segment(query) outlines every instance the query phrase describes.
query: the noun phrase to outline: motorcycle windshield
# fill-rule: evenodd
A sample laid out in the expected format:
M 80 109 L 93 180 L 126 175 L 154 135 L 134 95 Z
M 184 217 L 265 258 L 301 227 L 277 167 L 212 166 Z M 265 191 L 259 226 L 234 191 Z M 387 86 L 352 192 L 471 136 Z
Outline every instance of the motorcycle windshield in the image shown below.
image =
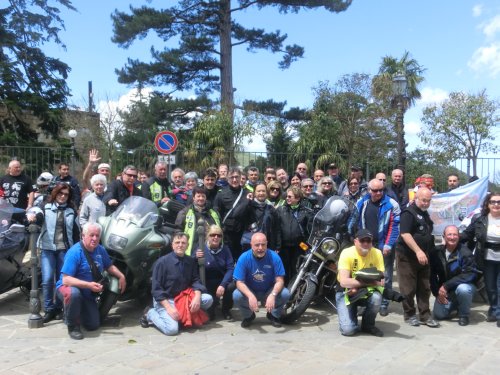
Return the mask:
M 2 198 L 0 198 L 0 233 L 3 232 L 9 228 L 14 210 L 14 208 L 11 203 L 7 200 Z
M 129 221 L 142 228 L 153 225 L 157 222 L 158 216 L 158 209 L 155 203 L 145 198 L 137 196 L 131 196 L 121 203 L 117 209 L 112 215 L 112 218 L 117 222 L 121 220 Z
M 346 232 L 346 228 L 347 222 L 354 206 L 346 199 L 339 196 L 332 196 L 327 201 L 321 210 L 317 212 L 314 218 L 309 239 L 310 244 L 314 243 L 315 239 L 327 236 L 334 236 L 338 233 L 342 233 Z

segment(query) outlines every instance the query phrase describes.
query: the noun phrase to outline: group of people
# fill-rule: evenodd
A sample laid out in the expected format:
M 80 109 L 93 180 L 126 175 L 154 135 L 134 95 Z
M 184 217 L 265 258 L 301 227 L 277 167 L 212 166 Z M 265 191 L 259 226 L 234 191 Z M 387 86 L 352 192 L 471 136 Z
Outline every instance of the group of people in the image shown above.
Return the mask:
M 406 297 L 403 304 L 405 322 L 413 326 L 439 327 L 438 319 L 447 319 L 457 310 L 459 325 L 468 325 L 472 299 L 478 280 L 483 277 L 490 305 L 487 321 L 496 321 L 500 327 L 500 194 L 492 193 L 485 198 L 482 210 L 462 235 L 455 226 L 448 226 L 443 233 L 444 244 L 435 248 L 432 222 L 427 211 L 434 193 L 432 175 L 421 176 L 414 188 L 406 188 L 402 169 L 392 170 L 390 184 L 383 172 L 367 182 L 360 167 L 352 165 L 348 178 L 342 179 L 337 164 L 330 164 L 326 171 L 319 169 L 309 173 L 306 163 L 299 163 L 291 176 L 282 168 L 267 168 L 262 173 L 254 166 L 244 171 L 224 164 L 204 170 L 202 176 L 177 168 L 168 173 L 168 165 L 160 161 L 155 164 L 153 175 L 139 183 L 139 170 L 130 164 L 124 167 L 118 179 L 111 180 L 111 165 L 101 162 L 96 150 L 89 152 L 89 163 L 84 173 L 82 187 L 69 173 L 69 165 L 61 163 L 56 177 L 47 172 L 42 173 L 34 186 L 23 172 L 18 160 L 11 161 L 7 174 L 0 181 L 3 195 L 17 207 L 26 209 L 38 205 L 39 210 L 28 216 L 28 220 L 43 225 L 39 240 L 42 263 L 42 284 L 44 303 L 44 322 L 63 318 L 63 311 L 70 336 L 75 339 L 83 338 L 80 328 L 95 329 L 99 324 L 94 295 L 103 289 L 94 276 L 106 270 L 120 279 L 120 289 L 125 291 L 126 281 L 119 269 L 113 266 L 99 240 L 102 230 L 97 221 L 102 216 L 112 214 L 129 196 L 141 196 L 154 202 L 158 207 L 173 199 L 185 207 L 178 213 L 175 225 L 179 232 L 172 236 L 172 252 L 158 260 L 153 269 L 152 287 L 153 305 L 147 308 L 140 320 L 142 327 L 154 326 L 167 335 L 177 334 L 180 324 L 184 326 L 197 325 L 216 316 L 216 307 L 222 299 L 221 311 L 223 319 L 232 320 L 231 308 L 235 305 L 242 311 L 242 327 L 250 326 L 261 301 L 272 325 L 280 327 L 280 316 L 289 296 L 286 284 L 296 274 L 301 242 L 307 241 L 314 215 L 332 195 L 338 195 L 352 203 L 353 209 L 347 227 L 355 243 L 341 253 L 338 265 L 339 286 L 336 297 L 340 331 L 345 336 L 362 331 L 381 337 L 384 333 L 374 325 L 377 314 L 385 316 L 389 313 L 389 300 L 383 290 L 392 290 L 393 264 L 397 264 L 400 291 Z M 366 268 L 374 268 L 385 274 L 382 280 L 365 280 L 361 276 Z M 205 260 L 206 281 L 203 285 L 199 279 L 197 257 Z M 196 227 L 201 219 L 205 224 L 205 238 L 200 240 Z M 448 181 L 450 190 L 459 186 L 458 175 L 450 175 Z M 432 314 L 428 303 L 431 292 L 437 297 Z M 356 313 L 360 306 L 365 307 L 360 326 Z M 43 196 L 36 204 L 35 193 Z

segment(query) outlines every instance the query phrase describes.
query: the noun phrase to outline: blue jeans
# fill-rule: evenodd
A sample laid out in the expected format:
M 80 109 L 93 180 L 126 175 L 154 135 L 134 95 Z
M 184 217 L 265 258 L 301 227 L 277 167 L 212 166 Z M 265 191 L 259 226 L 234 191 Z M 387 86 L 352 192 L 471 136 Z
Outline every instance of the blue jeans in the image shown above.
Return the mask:
M 43 250 L 42 248 L 41 255 L 42 288 L 44 304 L 44 311 L 47 312 L 57 309 L 62 309 L 62 302 L 56 297 L 54 303 L 55 286 L 55 282 L 60 276 L 62 266 L 64 261 L 65 251 L 61 251 Z
M 100 323 L 99 312 L 95 298 L 89 298 L 84 296 L 79 288 L 75 287 L 71 287 L 63 285 L 57 289 L 58 296 L 64 303 L 65 321 L 68 327 L 71 327 L 83 325 L 84 328 L 89 331 L 99 329 Z
M 458 310 L 459 317 L 468 317 L 470 312 L 472 301 L 476 288 L 473 284 L 464 283 L 458 285 L 454 291 L 448 293 L 448 304 L 440 304 L 436 298 L 433 309 L 433 314 L 435 318 L 440 320 L 449 318 L 451 312 Z
M 147 316 L 148 321 L 155 325 L 163 334 L 170 336 L 178 334 L 179 328 L 179 322 L 175 320 L 171 317 L 163 306 L 153 298 L 153 308 L 149 309 Z M 211 306 L 213 302 L 213 299 L 211 295 L 202 292 L 201 297 L 201 309 L 207 311 Z M 174 299 L 169 299 L 168 301 L 172 307 L 175 307 Z
M 346 304 L 344 291 L 336 293 L 336 304 L 339 323 L 339 329 L 341 334 L 345 336 L 352 336 L 361 330 L 359 329 L 369 329 L 375 326 L 375 320 L 380 308 L 382 300 L 382 296 L 378 291 L 374 291 L 368 298 L 359 300 L 354 303 Z M 363 314 L 361 328 L 358 324 L 357 311 L 359 306 L 364 306 L 366 307 Z
M 384 256 L 384 265 L 385 269 L 384 276 L 384 287 L 388 289 L 392 289 L 393 281 L 393 275 L 395 256 L 395 250 L 393 246 L 389 254 L 390 255 Z M 381 306 L 387 308 L 387 305 L 388 307 L 390 301 L 384 298 L 382 300 Z
M 234 305 L 239 308 L 242 315 L 244 319 L 249 318 L 252 316 L 253 311 L 250 310 L 248 298 L 237 289 L 233 293 L 233 297 Z M 275 308 L 270 312 L 274 317 L 279 319 L 282 314 L 284 306 L 288 301 L 290 297 L 290 293 L 287 288 L 283 288 L 279 294 L 275 298 Z M 272 286 L 268 291 L 264 292 L 253 292 L 258 301 L 264 306 L 267 298 L 272 291 Z
M 500 262 L 485 260 L 484 263 L 484 281 L 490 307 L 489 306 L 488 316 L 494 316 L 500 320 L 500 300 L 499 296 L 500 292 Z

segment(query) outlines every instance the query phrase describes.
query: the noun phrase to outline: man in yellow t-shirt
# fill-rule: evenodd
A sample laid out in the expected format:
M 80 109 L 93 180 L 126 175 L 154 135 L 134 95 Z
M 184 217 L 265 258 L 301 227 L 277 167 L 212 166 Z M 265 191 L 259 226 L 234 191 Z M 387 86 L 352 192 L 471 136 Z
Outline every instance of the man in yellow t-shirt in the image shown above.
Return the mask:
M 345 289 L 336 293 L 336 301 L 339 323 L 339 328 L 342 335 L 347 336 L 351 336 L 360 331 L 366 332 L 378 337 L 383 337 L 383 332 L 375 326 L 375 318 L 379 311 L 382 300 L 382 295 L 380 290 L 376 288 L 384 286 L 384 280 L 368 282 L 363 282 L 356 279 L 356 272 L 362 269 L 374 267 L 380 272 L 384 272 L 384 262 L 382 252 L 372 246 L 373 235 L 368 229 L 361 229 L 356 234 L 353 247 L 348 248 L 342 251 L 338 265 L 338 280 L 341 287 Z M 358 324 L 357 314 L 358 306 L 366 306 L 362 318 L 361 328 Z M 361 289 L 368 292 L 364 296 L 358 299 L 354 302 L 350 300 L 359 293 Z

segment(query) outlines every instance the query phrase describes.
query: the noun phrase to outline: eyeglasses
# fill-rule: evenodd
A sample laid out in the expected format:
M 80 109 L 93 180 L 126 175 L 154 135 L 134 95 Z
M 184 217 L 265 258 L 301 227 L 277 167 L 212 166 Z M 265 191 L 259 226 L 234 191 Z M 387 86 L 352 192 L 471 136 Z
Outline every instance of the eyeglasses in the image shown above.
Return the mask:
M 359 183 L 357 182 L 352 182 L 349 184 L 350 186 L 355 185 L 359 185 Z
M 500 205 L 500 200 L 491 200 L 490 199 L 489 204 L 494 205 Z
M 240 179 L 240 176 L 236 175 L 234 176 L 230 176 L 229 179 Z
M 136 178 L 139 176 L 136 174 L 124 173 L 130 178 Z
M 214 233 L 210 234 L 209 233 L 209 237 L 215 237 L 222 238 L 222 234 Z
M 373 193 L 380 193 L 384 191 L 384 189 L 371 189 L 369 190 Z
M 297 168 L 297 170 L 306 170 L 306 168 Z
M 280 189 L 275 187 L 273 187 L 269 189 L 271 190 L 269 191 L 279 191 Z
M 361 243 L 372 243 L 372 239 L 368 238 L 364 238 L 363 239 L 359 239 L 357 240 Z
M 322 185 L 332 185 L 332 182 L 324 182 L 322 183 L 320 184 Z
M 303 185 L 303 187 L 307 189 L 308 188 L 313 188 L 313 185 Z

